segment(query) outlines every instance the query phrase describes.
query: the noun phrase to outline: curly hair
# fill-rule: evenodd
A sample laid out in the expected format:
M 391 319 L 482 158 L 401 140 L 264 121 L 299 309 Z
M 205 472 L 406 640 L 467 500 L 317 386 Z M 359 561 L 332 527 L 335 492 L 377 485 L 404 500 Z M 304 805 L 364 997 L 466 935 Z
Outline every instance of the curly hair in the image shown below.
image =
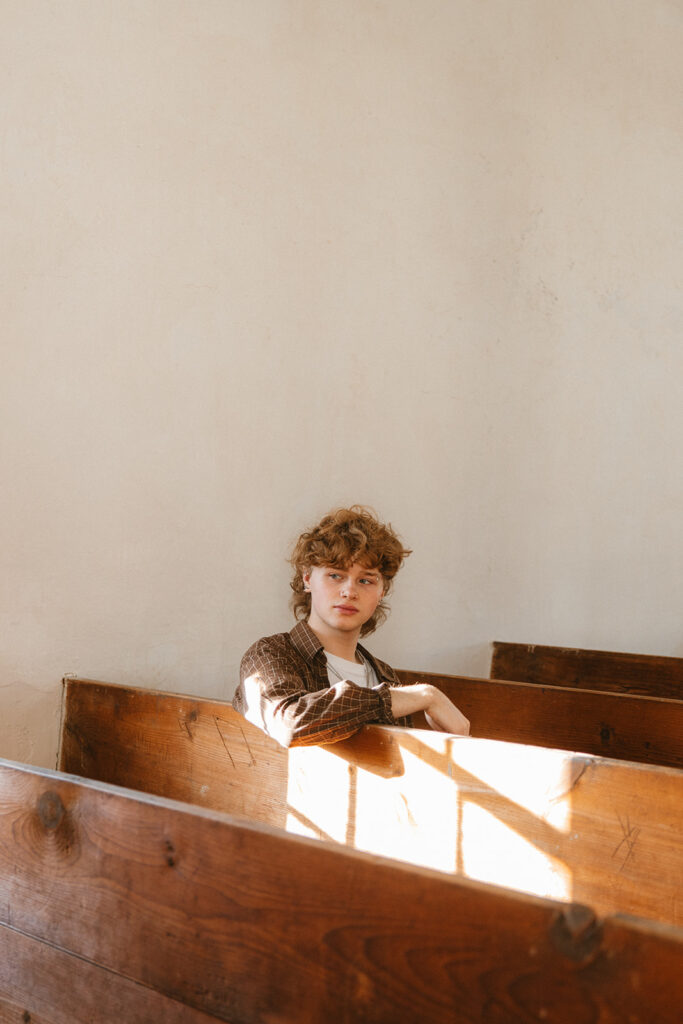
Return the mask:
M 316 566 L 329 566 L 346 569 L 355 562 L 380 572 L 384 585 L 384 594 L 373 615 L 361 628 L 361 637 L 371 633 L 386 619 L 389 610 L 384 600 L 390 591 L 393 579 L 411 550 L 404 547 L 401 541 L 390 525 L 381 523 L 373 509 L 358 505 L 353 505 L 348 508 L 339 508 L 326 515 L 319 523 L 300 535 L 288 560 L 295 571 L 290 584 L 293 593 L 291 604 L 296 620 L 307 618 L 311 609 L 311 595 L 304 590 L 303 573 Z

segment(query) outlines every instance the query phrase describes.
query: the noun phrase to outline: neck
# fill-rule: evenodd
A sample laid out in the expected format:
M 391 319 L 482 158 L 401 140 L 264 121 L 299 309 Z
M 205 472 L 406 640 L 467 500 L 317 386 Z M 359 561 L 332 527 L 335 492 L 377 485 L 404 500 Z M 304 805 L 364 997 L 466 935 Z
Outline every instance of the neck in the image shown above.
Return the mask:
M 340 633 L 325 627 L 324 623 L 312 622 L 308 619 L 308 625 L 320 640 L 325 650 L 334 655 L 349 661 L 361 661 L 356 655 L 357 642 L 359 638 L 360 630 L 354 630 L 347 633 Z

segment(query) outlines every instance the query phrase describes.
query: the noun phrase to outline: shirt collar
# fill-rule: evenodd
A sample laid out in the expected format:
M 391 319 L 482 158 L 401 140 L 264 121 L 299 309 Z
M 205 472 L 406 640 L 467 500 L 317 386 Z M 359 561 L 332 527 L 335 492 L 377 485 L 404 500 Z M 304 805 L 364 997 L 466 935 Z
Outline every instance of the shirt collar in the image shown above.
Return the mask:
M 300 654 L 308 661 L 312 661 L 318 651 L 322 650 L 323 646 L 319 638 L 309 626 L 306 621 L 299 621 L 290 632 L 290 636 L 295 647 Z
M 306 621 L 302 620 L 297 623 L 289 633 L 296 650 L 309 662 L 313 660 L 318 653 L 323 650 L 323 645 L 319 638 L 311 628 Z M 362 645 L 358 644 L 358 648 L 362 654 L 371 664 L 379 681 L 390 679 L 370 652 L 365 649 Z

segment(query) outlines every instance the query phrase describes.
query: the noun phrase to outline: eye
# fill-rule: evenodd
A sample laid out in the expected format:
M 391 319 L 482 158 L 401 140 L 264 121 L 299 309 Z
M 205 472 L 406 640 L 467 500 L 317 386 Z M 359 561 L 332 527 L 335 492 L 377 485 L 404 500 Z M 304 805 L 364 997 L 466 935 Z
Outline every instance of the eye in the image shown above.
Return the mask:
M 341 577 L 339 573 L 333 572 L 329 572 L 328 575 L 331 579 L 340 579 Z

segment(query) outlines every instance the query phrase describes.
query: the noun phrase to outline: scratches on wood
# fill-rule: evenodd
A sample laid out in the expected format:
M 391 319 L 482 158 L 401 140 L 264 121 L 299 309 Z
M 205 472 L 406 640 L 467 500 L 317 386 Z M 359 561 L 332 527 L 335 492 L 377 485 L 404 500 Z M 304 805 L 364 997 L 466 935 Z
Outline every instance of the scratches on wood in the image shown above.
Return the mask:
M 665 1024 L 680 1001 L 681 936 L 674 928 L 619 916 L 600 920 L 585 906 L 530 897 L 324 843 L 294 837 L 278 830 L 165 800 L 4 763 L 0 768 L 0 911 L 12 900 L 17 922 L 0 921 L 0 993 L 0 1006 L 15 1004 L 15 1022 L 26 1008 L 35 1021 L 146 1024 L 197 1024 L 206 1020 L 300 1024 L 365 1021 L 375 1024 L 452 1024 L 456 1020 L 613 1024 L 617 1021 Z M 31 823 L 45 790 L 58 793 L 65 810 L 77 830 L 81 857 L 66 863 L 54 858 L 51 843 L 35 844 Z M 169 870 L 179 851 L 183 870 Z M 176 709 L 169 730 L 177 737 Z
M 680 808 L 683 797 L 683 771 L 487 739 L 450 737 L 436 732 L 369 726 L 347 740 L 324 747 L 297 747 L 286 750 L 223 702 L 71 680 L 64 718 L 98 755 L 87 764 L 90 777 L 280 827 L 341 842 L 366 851 L 550 897 L 568 899 L 591 906 L 599 915 L 619 911 L 680 925 L 681 857 Z M 35 844 L 66 856 L 64 824 L 48 833 L 35 811 Z M 62 769 L 79 773 L 81 748 L 64 742 Z M 188 719 L 193 741 L 178 724 Z M 649 707 L 653 700 L 635 698 Z M 65 822 L 73 818 L 68 804 Z
M 224 748 L 230 759 L 233 769 L 237 768 L 236 767 L 235 762 L 230 751 L 224 736 L 221 730 L 219 723 L 220 719 L 214 715 L 214 721 L 217 730 L 222 742 Z
M 190 727 L 190 723 L 195 724 L 198 718 L 197 710 L 193 709 L 188 712 L 186 716 L 179 716 L 178 720 L 181 731 L 185 730 L 191 742 L 194 740 L 194 735 Z
M 625 849 L 625 854 L 619 871 L 623 871 L 629 861 L 634 855 L 637 841 L 641 830 L 638 826 L 631 826 L 629 817 L 627 813 L 625 822 L 620 815 L 617 815 L 623 834 L 624 835 L 612 854 L 613 858 L 617 857 L 619 851 Z
M 250 747 L 246 736 L 243 729 L 240 726 L 240 731 L 244 741 L 246 747 L 250 757 L 250 762 L 249 766 L 256 766 L 257 763 L 255 758 Z

